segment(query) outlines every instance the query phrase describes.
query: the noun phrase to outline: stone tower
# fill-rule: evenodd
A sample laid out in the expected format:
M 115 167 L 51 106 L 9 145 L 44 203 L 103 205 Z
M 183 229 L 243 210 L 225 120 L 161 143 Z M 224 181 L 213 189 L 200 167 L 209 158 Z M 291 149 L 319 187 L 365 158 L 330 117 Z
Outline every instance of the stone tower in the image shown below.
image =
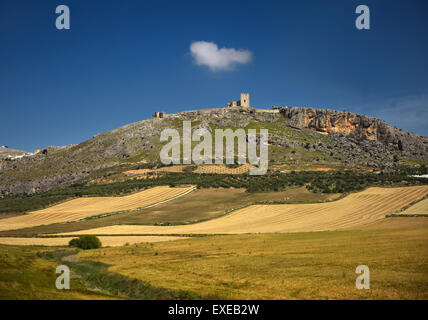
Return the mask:
M 249 97 L 249 93 L 241 93 L 240 98 L 240 106 L 243 107 L 250 107 Z
M 249 97 L 249 93 L 241 93 L 240 98 L 240 100 L 234 101 L 227 103 L 227 107 L 238 107 L 249 108 L 250 106 Z

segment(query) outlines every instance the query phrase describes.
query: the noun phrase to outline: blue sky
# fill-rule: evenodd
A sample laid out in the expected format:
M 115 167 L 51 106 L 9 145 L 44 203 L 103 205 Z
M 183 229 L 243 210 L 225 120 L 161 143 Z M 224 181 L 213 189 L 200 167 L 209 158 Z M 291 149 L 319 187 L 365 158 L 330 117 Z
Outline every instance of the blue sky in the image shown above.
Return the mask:
M 61 0 L 29 1 L 0 1 L 0 144 L 29 151 L 49 145 L 61 145 L 83 142 L 95 134 L 150 117 L 154 111 L 176 112 L 193 109 L 225 106 L 226 102 L 237 99 L 240 92 L 250 92 L 252 107 L 284 106 L 309 106 L 351 111 L 381 118 L 394 125 L 421 134 L 428 135 L 428 2 L 424 0 L 404 1 L 359 0 L 315 1 L 99 1 L 71 1 Z M 250 57 L 237 64 L 214 70 L 203 63 L 198 65 L 189 45 L 199 41 L 212 42 L 220 48 L 236 49 L 232 54 L 249 53 Z M 71 30 L 55 29 L 55 7 L 61 4 L 69 5 L 71 15 Z M 355 8 L 360 4 L 368 5 L 371 13 L 371 30 L 357 30 L 355 26 Z

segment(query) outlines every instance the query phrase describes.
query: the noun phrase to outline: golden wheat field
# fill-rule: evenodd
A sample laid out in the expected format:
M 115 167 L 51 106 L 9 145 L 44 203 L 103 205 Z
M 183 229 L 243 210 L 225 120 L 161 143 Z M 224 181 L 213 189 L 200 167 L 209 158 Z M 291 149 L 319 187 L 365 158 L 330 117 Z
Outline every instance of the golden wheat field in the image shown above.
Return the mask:
M 206 173 L 225 174 L 243 174 L 248 172 L 253 166 L 250 164 L 244 164 L 236 168 L 230 168 L 223 164 L 218 165 L 212 164 L 214 165 L 202 165 L 198 166 L 196 170 L 192 172 L 199 173 Z
M 428 194 L 428 186 L 416 186 L 414 187 L 386 188 L 372 187 L 358 193 L 353 193 L 342 199 L 327 203 L 305 204 L 257 205 L 253 205 L 236 211 L 219 218 L 195 224 L 175 226 L 149 226 L 121 225 L 97 228 L 68 233 L 64 235 L 87 234 L 109 235 L 120 234 L 226 234 L 292 232 L 323 231 L 359 227 L 385 218 L 386 214 L 393 212 L 417 200 L 422 198 Z
M 403 211 L 398 214 L 414 215 L 417 215 L 428 214 L 428 199 L 423 199 L 425 200 L 420 201 Z
M 152 169 L 143 169 L 129 170 L 122 172 L 126 175 L 132 176 L 133 175 L 140 175 L 151 174 L 161 172 L 171 172 L 176 173 L 183 172 L 183 168 L 187 167 L 187 165 L 172 165 L 174 166 L 160 167 L 162 168 Z
M 7 230 L 11 230 L 49 224 L 74 221 L 96 215 L 104 213 L 114 212 L 126 210 L 130 210 L 154 204 L 177 196 L 192 190 L 193 186 L 188 187 L 174 188 L 167 186 L 159 186 L 129 195 L 120 197 L 86 197 L 70 200 L 44 209 L 31 212 L 29 214 L 0 220 L 0 231 Z
M 99 238 L 103 246 L 122 246 L 126 244 L 144 243 L 148 243 L 168 241 L 175 240 L 186 239 L 185 237 L 169 236 L 101 236 Z M 0 237 L 0 244 L 13 245 L 26 245 L 49 246 L 67 246 L 69 242 L 74 237 L 40 238 L 29 238 L 7 237 Z
M 192 172 L 199 173 L 203 173 L 228 174 L 243 174 L 248 172 L 253 166 L 249 164 L 245 164 L 235 168 L 230 168 L 223 164 L 212 164 L 210 165 L 198 165 L 196 169 Z M 189 167 L 189 165 L 173 165 L 175 166 L 170 166 L 153 169 L 145 169 L 129 170 L 122 173 L 129 176 L 140 175 L 148 175 L 156 173 L 167 172 L 183 172 L 183 168 Z

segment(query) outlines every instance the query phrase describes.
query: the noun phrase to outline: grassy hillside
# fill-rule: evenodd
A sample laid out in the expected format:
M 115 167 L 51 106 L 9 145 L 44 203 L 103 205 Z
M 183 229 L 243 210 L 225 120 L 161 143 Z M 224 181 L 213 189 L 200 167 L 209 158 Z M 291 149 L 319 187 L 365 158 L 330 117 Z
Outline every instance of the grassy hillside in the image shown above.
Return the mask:
M 146 282 L 107 271 L 107 265 L 89 261 L 82 261 L 74 256 L 76 250 L 67 248 L 24 247 L 0 245 L 0 293 L 0 299 L 9 300 L 24 300 L 28 299 L 35 300 L 68 300 L 133 299 L 196 299 L 204 297 L 182 290 L 173 290 L 155 287 Z M 58 265 L 68 265 L 71 271 L 70 290 L 57 290 L 55 286 L 56 275 L 55 270 Z
M 283 165 L 291 169 L 302 169 L 315 166 L 340 169 L 347 168 L 368 168 L 386 171 L 393 171 L 400 165 L 416 166 L 428 162 L 424 138 L 408 133 L 408 139 L 418 141 L 411 147 L 412 153 L 395 148 L 392 144 L 362 138 L 358 136 L 336 132 L 323 134 L 312 128 L 295 128 L 283 114 L 266 114 L 236 109 L 218 109 L 211 114 L 199 111 L 176 114 L 163 119 L 149 119 L 133 123 L 114 130 L 95 135 L 93 138 L 79 144 L 59 148 L 55 147 L 46 148 L 36 155 L 19 160 L 5 161 L 0 165 L 0 196 L 38 192 L 71 185 L 75 183 L 83 183 L 140 166 L 160 166 L 159 154 L 163 145 L 160 141 L 160 134 L 164 128 L 178 129 L 182 133 L 183 120 L 191 120 L 193 129 L 202 128 L 212 131 L 216 129 L 269 129 L 269 165 Z M 399 133 L 404 135 L 405 131 Z
M 71 290 L 57 290 L 55 286 L 55 282 L 57 275 L 55 272 L 56 267 L 60 264 L 52 261 L 48 261 L 39 257 L 38 252 L 50 250 L 42 247 L 21 247 L 0 245 L 0 300 L 19 299 L 97 299 L 111 299 L 112 297 L 97 293 L 92 292 L 84 288 L 76 278 L 72 276 L 70 284 Z

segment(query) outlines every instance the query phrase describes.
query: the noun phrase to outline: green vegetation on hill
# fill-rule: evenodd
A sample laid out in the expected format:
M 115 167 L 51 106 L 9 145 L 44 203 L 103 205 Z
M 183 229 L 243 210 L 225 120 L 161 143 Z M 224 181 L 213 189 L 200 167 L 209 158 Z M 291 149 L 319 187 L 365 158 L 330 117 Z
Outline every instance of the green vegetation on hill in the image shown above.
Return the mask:
M 400 166 L 397 171 L 399 174 L 414 175 L 424 175 L 428 174 L 428 167 L 424 164 L 423 164 L 417 167 Z
M 244 188 L 249 192 L 267 192 L 284 190 L 291 187 L 305 186 L 313 192 L 332 193 L 342 193 L 362 190 L 369 186 L 386 186 L 409 185 L 428 184 L 428 179 L 411 177 L 406 174 L 378 174 L 366 172 L 346 171 L 331 171 L 329 172 L 292 172 L 288 174 L 273 172 L 261 176 L 239 175 L 228 175 L 185 173 L 173 173 L 163 174 L 151 179 L 131 180 L 107 184 L 77 185 L 40 193 L 11 197 L 0 199 L 0 212 L 10 213 L 15 212 L 23 212 L 38 209 L 69 198 L 87 196 L 101 196 L 122 195 L 150 187 L 164 185 L 176 186 L 189 184 L 196 185 L 200 188 Z

